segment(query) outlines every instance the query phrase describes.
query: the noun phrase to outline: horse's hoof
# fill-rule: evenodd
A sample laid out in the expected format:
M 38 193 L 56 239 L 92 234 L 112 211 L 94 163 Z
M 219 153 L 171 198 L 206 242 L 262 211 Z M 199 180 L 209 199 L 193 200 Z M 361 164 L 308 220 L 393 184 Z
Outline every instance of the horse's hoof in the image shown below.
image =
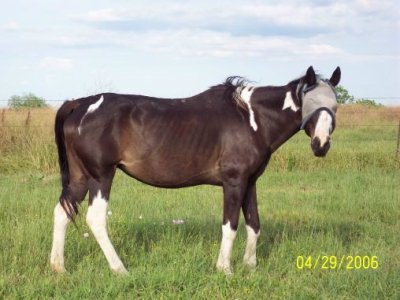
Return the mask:
M 246 268 L 252 271 L 254 271 L 256 269 L 257 265 L 256 259 L 254 258 L 244 258 L 243 263 Z
M 224 273 L 226 276 L 230 276 L 233 275 L 233 271 L 231 267 L 229 266 L 217 265 L 217 270 Z
M 112 269 L 112 272 L 117 275 L 120 276 L 125 276 L 129 274 L 129 273 L 124 266 L 122 266 L 116 269 Z
M 56 272 L 57 273 L 65 273 L 67 272 L 65 268 L 62 264 L 58 263 L 51 263 L 51 267 L 52 271 Z

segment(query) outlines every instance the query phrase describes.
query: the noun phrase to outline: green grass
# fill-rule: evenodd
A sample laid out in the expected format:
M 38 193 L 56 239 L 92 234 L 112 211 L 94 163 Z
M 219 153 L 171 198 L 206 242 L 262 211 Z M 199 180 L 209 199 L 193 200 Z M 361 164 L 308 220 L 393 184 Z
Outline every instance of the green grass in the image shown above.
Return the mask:
M 84 234 L 90 231 L 85 223 L 86 201 L 77 220 L 78 229 L 71 225 L 67 234 L 65 256 L 67 274 L 54 274 L 50 269 L 49 262 L 52 228 L 52 213 L 60 192 L 59 178 L 55 171 L 55 158 L 50 129 L 35 143 L 40 131 L 28 133 L 13 131 L 3 132 L 4 143 L 0 147 L 0 206 L 0 299 L 137 299 L 396 299 L 400 298 L 400 165 L 395 159 L 397 126 L 357 127 L 343 127 L 333 134 L 333 146 L 325 159 L 313 158 L 308 139 L 303 133 L 297 135 L 274 155 L 266 172 L 259 180 L 257 186 L 260 216 L 262 228 L 257 250 L 259 267 L 252 273 L 242 266 L 246 235 L 242 217 L 233 252 L 234 275 L 229 277 L 217 272 L 215 266 L 221 239 L 222 192 L 220 188 L 208 186 L 173 190 L 158 189 L 144 185 L 120 173 L 115 178 L 109 207 L 113 214 L 108 219 L 109 233 L 115 247 L 130 273 L 126 278 L 111 274 L 104 256 L 92 235 L 85 239 Z M 296 258 L 300 256 L 313 256 L 314 260 L 319 256 L 377 256 L 379 265 L 377 269 L 342 270 L 322 270 L 320 265 L 314 269 L 296 269 Z M 181 225 L 172 225 L 172 219 L 181 219 L 186 222 Z M 384 124 L 388 121 L 373 119 L 373 124 Z M 390 121 L 397 125 L 395 118 Z
M 369 299 L 398 298 L 400 294 L 400 231 L 399 172 L 368 169 L 362 172 L 321 170 L 314 172 L 293 171 L 269 172 L 261 178 L 258 187 L 262 233 L 257 251 L 259 264 L 256 272 L 249 272 L 240 264 L 244 250 L 245 232 L 242 220 L 234 248 L 233 257 L 234 275 L 229 278 L 217 272 L 214 267 L 220 243 L 221 193 L 219 188 L 206 186 L 176 190 L 166 190 L 147 187 L 119 173 L 116 178 L 110 203 L 109 232 L 115 246 L 131 274 L 124 279 L 111 274 L 104 256 L 92 236 L 84 238 L 82 234 L 89 231 L 84 221 L 85 204 L 77 221 L 79 229 L 69 226 L 66 245 L 66 267 L 70 273 L 63 275 L 53 274 L 50 270 L 48 260 L 51 245 L 52 211 L 60 190 L 56 176 L 20 175 L 1 177 L 0 214 L 1 238 L 0 243 L 1 263 L 0 298 L 62 298 L 67 299 L 90 298 L 179 298 L 248 299 L 279 298 L 362 298 Z M 378 257 L 379 267 L 375 270 L 298 270 L 295 263 L 298 255 L 317 257 L 319 255 L 374 255 Z M 173 218 L 186 220 L 183 225 L 172 225 Z

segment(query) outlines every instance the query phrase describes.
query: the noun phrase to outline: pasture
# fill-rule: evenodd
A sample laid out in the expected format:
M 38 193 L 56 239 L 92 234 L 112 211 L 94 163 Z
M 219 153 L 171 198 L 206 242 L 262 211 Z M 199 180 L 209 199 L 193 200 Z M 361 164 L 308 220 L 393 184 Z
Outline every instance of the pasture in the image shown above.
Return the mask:
M 82 206 L 76 228 L 71 225 L 67 234 L 65 254 L 67 274 L 61 275 L 52 273 L 49 265 L 52 226 L 52 212 L 60 192 L 56 153 L 52 131 L 54 110 L 34 110 L 28 117 L 27 112 L 6 111 L 2 117 L 0 127 L 0 298 L 115 299 L 204 299 L 276 299 L 280 298 L 367 299 L 398 299 L 400 295 L 400 159 L 395 157 L 400 108 L 375 108 L 349 106 L 340 108 L 332 146 L 326 158 L 320 159 L 313 157 L 308 138 L 302 131 L 275 153 L 266 171 L 257 186 L 261 226 L 261 234 L 257 251 L 259 265 L 253 273 L 241 266 L 246 236 L 242 218 L 233 250 L 233 276 L 228 277 L 216 271 L 215 266 L 221 238 L 222 191 L 219 187 L 205 186 L 175 190 L 158 189 L 144 185 L 119 172 L 112 188 L 108 221 L 109 234 L 119 255 L 131 273 L 125 277 L 118 277 L 111 274 L 100 248 L 85 223 L 86 201 Z M 298 256 L 311 257 L 312 263 L 299 265 Z M 350 258 L 365 257 L 366 264 L 358 266 Z M 379 265 L 367 265 L 374 255 Z M 327 256 L 330 261 L 324 265 L 323 256 Z M 339 262 L 343 257 L 345 262 L 339 267 Z

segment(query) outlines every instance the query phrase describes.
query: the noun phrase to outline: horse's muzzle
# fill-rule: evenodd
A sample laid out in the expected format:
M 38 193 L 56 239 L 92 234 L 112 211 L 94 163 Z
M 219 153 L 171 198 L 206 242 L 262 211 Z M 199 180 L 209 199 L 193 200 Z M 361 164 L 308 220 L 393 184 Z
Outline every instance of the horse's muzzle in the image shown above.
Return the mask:
M 321 142 L 319 137 L 314 137 L 311 142 L 311 147 L 315 156 L 320 157 L 324 157 L 327 153 L 330 148 L 330 137 L 328 137 L 323 145 L 321 145 Z

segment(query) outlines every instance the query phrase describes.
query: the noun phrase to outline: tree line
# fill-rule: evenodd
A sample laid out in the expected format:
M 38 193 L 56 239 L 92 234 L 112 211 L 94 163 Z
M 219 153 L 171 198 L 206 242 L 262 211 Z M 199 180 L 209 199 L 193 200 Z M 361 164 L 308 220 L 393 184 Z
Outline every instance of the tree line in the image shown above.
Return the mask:
M 11 96 L 8 100 L 8 108 L 15 110 L 19 110 L 27 108 L 45 108 L 49 107 L 44 98 L 39 97 L 32 93 L 28 93 L 21 95 L 15 95 Z M 337 99 L 338 104 L 360 104 L 370 106 L 384 106 L 372 99 L 363 98 L 357 99 L 349 93 L 347 89 L 340 85 L 336 87 Z

